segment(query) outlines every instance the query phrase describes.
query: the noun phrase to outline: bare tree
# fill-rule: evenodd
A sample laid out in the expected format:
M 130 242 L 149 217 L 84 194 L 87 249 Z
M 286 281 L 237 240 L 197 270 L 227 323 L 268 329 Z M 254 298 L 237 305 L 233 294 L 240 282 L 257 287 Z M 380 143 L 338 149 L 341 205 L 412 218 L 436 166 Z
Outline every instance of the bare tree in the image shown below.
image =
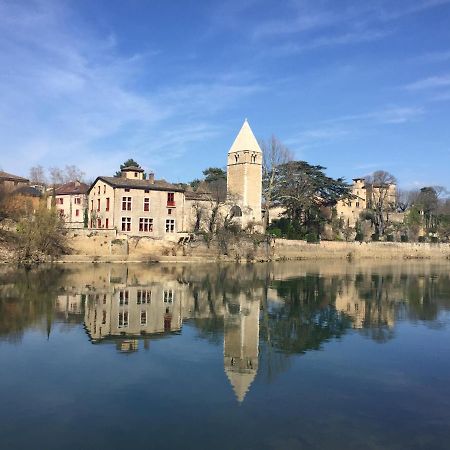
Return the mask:
M 371 209 L 373 213 L 373 220 L 376 234 L 380 236 L 384 235 L 386 228 L 389 223 L 389 213 L 395 209 L 396 197 L 395 193 L 397 180 L 393 175 L 386 171 L 378 170 L 366 178 L 366 185 L 369 189 L 369 209 Z
M 263 231 L 264 233 L 269 223 L 269 212 L 272 202 L 272 197 L 273 193 L 276 170 L 278 167 L 288 162 L 293 160 L 293 155 L 291 151 L 279 141 L 276 136 L 272 135 L 271 138 L 266 141 L 260 141 L 260 146 L 263 152 L 263 190 L 264 204 Z
M 49 169 L 50 179 L 51 183 L 53 186 L 63 184 L 65 181 L 64 171 L 57 167 L 50 167 Z
M 50 180 L 53 185 L 58 185 L 70 182 L 77 181 L 82 181 L 84 177 L 85 173 L 76 166 L 74 165 L 66 165 L 64 169 L 56 167 L 50 167 L 49 170 L 50 176 Z
M 74 165 L 66 165 L 65 168 L 64 174 L 65 178 L 65 182 L 82 181 L 84 177 L 85 173 L 76 166 Z
M 42 185 L 46 185 L 47 184 L 47 180 L 45 172 L 45 170 L 41 165 L 37 165 L 30 168 L 29 175 L 30 182 L 36 184 Z

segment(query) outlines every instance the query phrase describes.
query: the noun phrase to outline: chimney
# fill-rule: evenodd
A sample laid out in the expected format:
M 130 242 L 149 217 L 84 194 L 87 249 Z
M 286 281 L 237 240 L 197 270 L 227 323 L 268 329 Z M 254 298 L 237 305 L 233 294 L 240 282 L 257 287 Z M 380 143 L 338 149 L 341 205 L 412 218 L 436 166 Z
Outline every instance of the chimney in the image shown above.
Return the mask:
M 148 180 L 150 184 L 154 184 L 155 180 L 154 175 L 154 173 L 148 173 Z

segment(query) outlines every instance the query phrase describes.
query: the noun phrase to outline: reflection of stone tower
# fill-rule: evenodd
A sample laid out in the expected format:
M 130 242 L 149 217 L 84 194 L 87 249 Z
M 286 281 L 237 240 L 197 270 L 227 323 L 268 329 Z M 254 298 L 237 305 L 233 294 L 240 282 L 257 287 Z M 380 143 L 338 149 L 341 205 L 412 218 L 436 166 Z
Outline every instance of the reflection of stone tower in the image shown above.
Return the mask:
M 227 172 L 227 189 L 228 199 L 236 204 L 241 209 L 243 225 L 252 220 L 261 221 L 262 174 L 262 151 L 246 119 L 243 125 L 230 149 L 228 153 Z
M 238 299 L 239 303 L 230 303 L 224 315 L 224 362 L 225 372 L 231 384 L 239 402 L 243 401 L 248 390 L 256 375 L 258 368 L 259 326 L 259 301 L 252 301 L 246 298 L 244 294 L 240 294 Z

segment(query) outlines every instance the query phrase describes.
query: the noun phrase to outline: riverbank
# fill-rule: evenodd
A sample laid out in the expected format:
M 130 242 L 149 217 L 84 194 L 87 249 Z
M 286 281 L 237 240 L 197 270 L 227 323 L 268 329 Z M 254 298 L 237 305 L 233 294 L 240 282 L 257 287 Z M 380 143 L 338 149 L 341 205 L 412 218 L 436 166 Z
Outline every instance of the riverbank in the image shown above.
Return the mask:
M 65 255 L 56 261 L 61 263 L 74 262 L 109 262 L 113 263 L 134 262 L 151 262 L 200 263 L 220 261 L 260 262 L 269 261 L 298 260 L 450 260 L 450 244 L 444 244 L 372 242 L 371 243 L 323 241 L 317 244 L 311 244 L 304 241 L 289 241 L 280 239 L 268 244 L 250 245 L 243 243 L 239 246 L 231 246 L 227 250 L 227 254 L 223 254 L 217 246 L 212 243 L 209 247 L 203 243 L 192 245 L 179 245 L 167 243 L 138 242 L 134 245 L 128 245 L 122 254 L 101 252 Z
M 256 262 L 290 260 L 406 260 L 410 259 L 425 260 L 450 260 L 450 244 L 375 242 L 365 243 L 353 242 L 325 241 L 315 244 L 299 241 L 279 239 L 269 240 L 251 235 L 244 237 L 233 237 L 227 242 L 205 242 L 200 236 L 196 240 L 182 244 L 177 242 L 157 240 L 149 237 L 131 237 L 110 232 L 77 232 L 70 232 L 69 239 L 70 253 L 59 257 L 52 262 L 63 263 L 137 263 L 143 262 L 194 263 L 204 263 L 220 261 L 229 262 Z M 13 246 L 0 246 L 0 263 L 14 263 L 16 259 Z

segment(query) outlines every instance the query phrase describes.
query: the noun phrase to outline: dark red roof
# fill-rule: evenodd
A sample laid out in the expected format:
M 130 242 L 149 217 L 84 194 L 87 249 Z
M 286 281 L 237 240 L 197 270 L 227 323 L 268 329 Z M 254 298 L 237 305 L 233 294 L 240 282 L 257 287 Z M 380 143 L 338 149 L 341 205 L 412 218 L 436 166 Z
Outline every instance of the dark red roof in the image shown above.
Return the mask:
M 87 184 L 77 181 L 73 181 L 75 182 L 70 182 L 60 186 L 59 187 L 55 189 L 55 195 L 68 195 L 85 194 L 89 191 L 89 186 Z

